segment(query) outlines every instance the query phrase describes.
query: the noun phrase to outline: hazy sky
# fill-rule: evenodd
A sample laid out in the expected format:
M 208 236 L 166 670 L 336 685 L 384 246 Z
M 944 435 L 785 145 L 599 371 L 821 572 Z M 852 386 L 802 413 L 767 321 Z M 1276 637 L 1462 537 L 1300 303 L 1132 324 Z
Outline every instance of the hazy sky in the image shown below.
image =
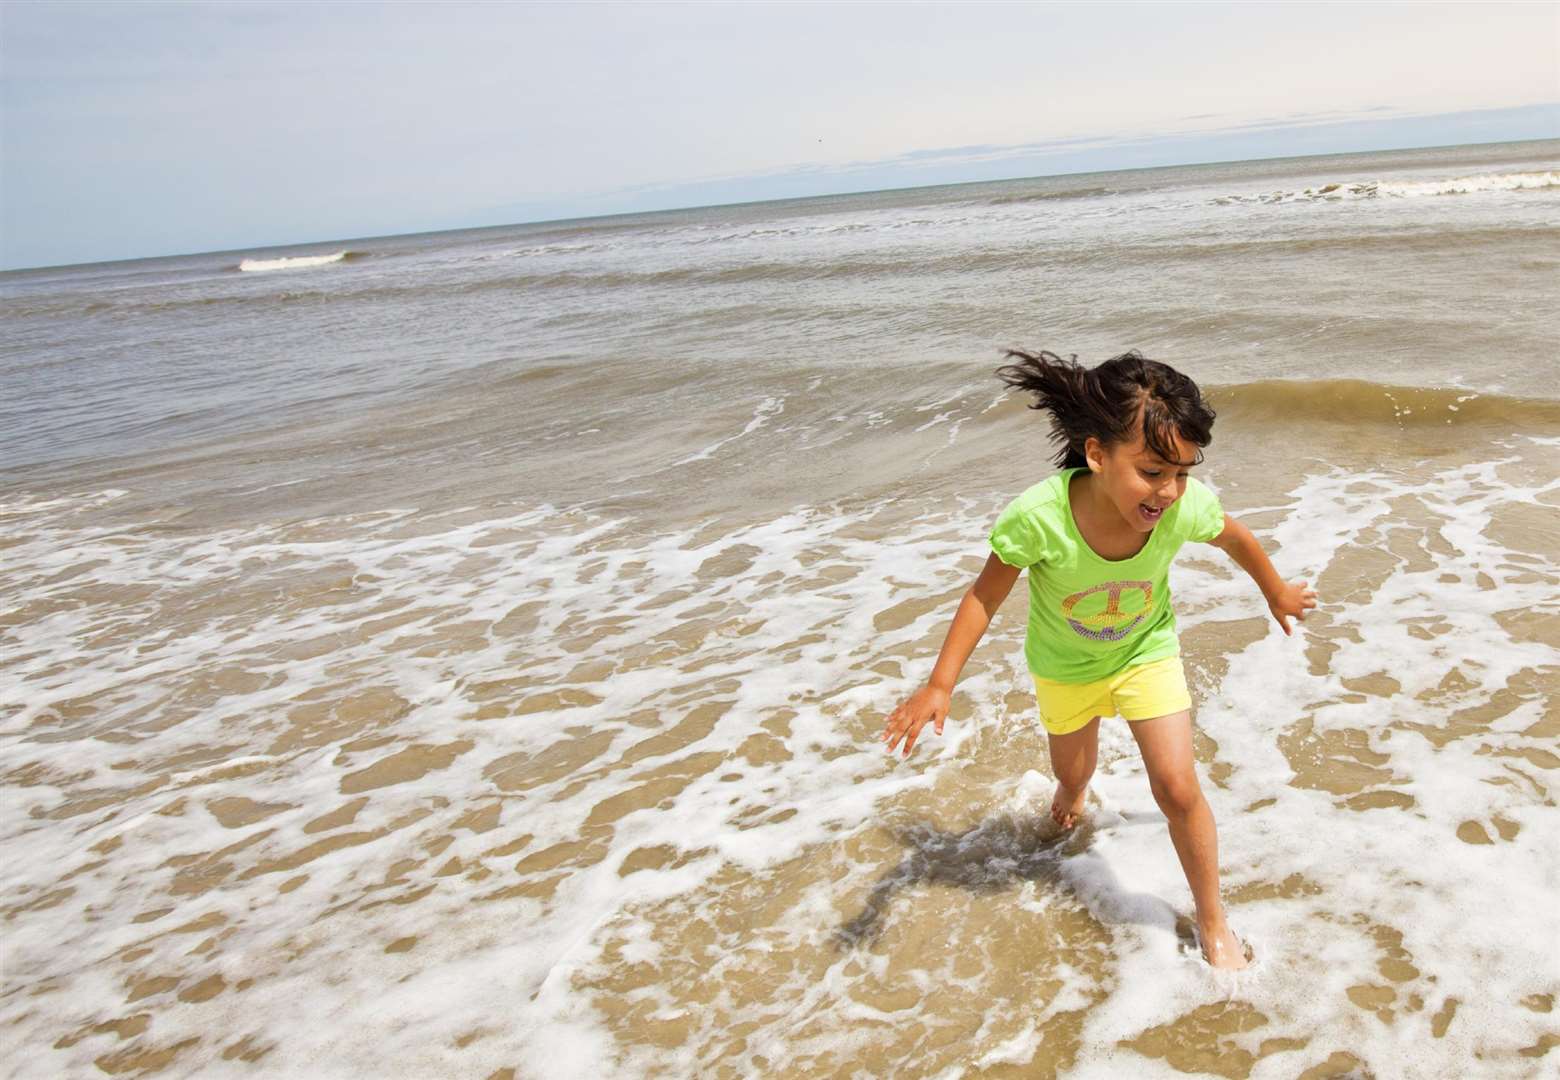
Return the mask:
M 0 264 L 10 267 L 287 243 L 650 208 L 1150 164 L 1560 136 L 1560 3 L 1226 4 L 575 4 L 1 3 L 0 23 Z

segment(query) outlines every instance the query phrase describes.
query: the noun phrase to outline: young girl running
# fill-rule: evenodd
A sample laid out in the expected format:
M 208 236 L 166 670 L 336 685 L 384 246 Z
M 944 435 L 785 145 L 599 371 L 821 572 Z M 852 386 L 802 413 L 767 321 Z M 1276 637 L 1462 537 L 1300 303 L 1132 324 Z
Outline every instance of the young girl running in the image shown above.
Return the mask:
M 1082 810 L 1096 762 L 1100 719 L 1118 714 L 1126 719 L 1140 749 L 1154 798 L 1168 820 L 1170 836 L 1192 891 L 1203 955 L 1215 968 L 1245 967 L 1245 953 L 1227 923 L 1219 894 L 1216 827 L 1194 770 L 1190 705 L 1167 582 L 1169 563 L 1187 539 L 1210 543 L 1225 551 L 1258 584 L 1283 632 L 1317 603 L 1306 582 L 1284 582 L 1249 529 L 1224 514 L 1214 493 L 1188 474 L 1210 441 L 1214 416 L 1192 379 L 1133 350 L 1089 370 L 1054 354 L 1011 352 L 999 378 L 1034 395 L 1033 408 L 1048 412 L 1060 472 L 1025 491 L 1001 512 L 989 537 L 993 554 L 961 602 L 928 682 L 890 713 L 882 740 L 908 757 L 925 723 L 941 734 L 955 680 L 1021 571 L 1029 570 L 1030 605 L 1025 650 L 1058 784 L 1050 816 L 1064 828 L 1072 828 Z

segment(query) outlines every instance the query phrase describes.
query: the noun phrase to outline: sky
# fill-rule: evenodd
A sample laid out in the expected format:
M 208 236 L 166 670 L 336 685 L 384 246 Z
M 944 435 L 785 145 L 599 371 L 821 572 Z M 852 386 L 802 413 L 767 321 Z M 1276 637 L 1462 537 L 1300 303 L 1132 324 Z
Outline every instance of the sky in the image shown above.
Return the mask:
M 652 209 L 1150 165 L 1560 137 L 1560 3 L 618 4 L 0 3 L 0 267 L 11 268 L 266 246 Z

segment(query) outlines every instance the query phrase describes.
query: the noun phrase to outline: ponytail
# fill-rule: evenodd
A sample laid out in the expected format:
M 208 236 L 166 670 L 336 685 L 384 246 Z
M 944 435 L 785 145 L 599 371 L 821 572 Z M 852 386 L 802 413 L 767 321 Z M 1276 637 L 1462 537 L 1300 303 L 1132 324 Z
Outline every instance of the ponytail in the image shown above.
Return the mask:
M 1134 349 L 1090 369 L 1045 350 L 1035 354 L 1008 349 L 1005 357 L 1016 362 L 1000 367 L 995 374 L 1010 387 L 1029 392 L 1036 400 L 1028 407 L 1050 413 L 1050 441 L 1058 447 L 1054 459 L 1059 468 L 1086 468 L 1084 447 L 1091 436 L 1106 446 L 1134 442 L 1140 431 L 1148 448 L 1167 461 L 1176 462 L 1175 435 L 1200 447 L 1196 461 L 1202 460 L 1200 448 L 1209 445 L 1215 415 L 1192 380 L 1164 363 L 1147 359 Z

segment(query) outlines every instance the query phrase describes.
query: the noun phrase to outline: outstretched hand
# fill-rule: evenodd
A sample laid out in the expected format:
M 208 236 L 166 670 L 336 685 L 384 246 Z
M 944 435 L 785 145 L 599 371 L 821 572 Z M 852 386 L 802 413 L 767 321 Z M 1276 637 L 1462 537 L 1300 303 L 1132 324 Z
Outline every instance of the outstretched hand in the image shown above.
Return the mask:
M 1306 611 L 1313 609 L 1318 605 L 1315 591 L 1307 587 L 1307 581 L 1297 582 L 1284 582 L 1269 599 L 1270 611 L 1286 635 L 1292 635 L 1291 627 L 1288 621 L 1290 617 L 1303 621 Z
M 951 696 L 946 692 L 929 685 L 915 692 L 890 714 L 881 739 L 887 742 L 889 753 L 894 752 L 898 743 L 903 739 L 903 756 L 908 758 L 922 729 L 929 721 L 934 722 L 934 731 L 941 736 Z

